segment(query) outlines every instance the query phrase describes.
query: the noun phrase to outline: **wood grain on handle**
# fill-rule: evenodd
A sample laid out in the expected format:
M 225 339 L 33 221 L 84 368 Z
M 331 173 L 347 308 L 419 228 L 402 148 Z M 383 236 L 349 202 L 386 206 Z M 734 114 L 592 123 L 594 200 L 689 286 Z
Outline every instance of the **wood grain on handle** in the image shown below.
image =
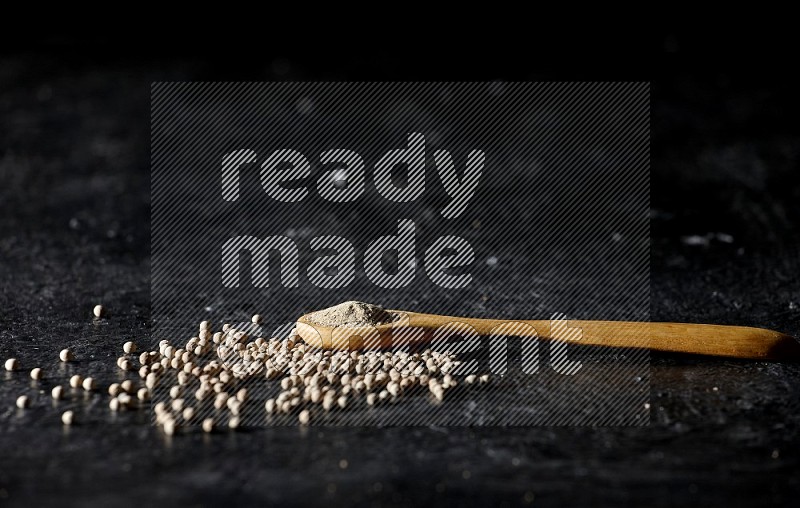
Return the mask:
M 400 311 L 391 311 L 404 316 L 400 321 L 375 327 L 378 333 L 377 339 L 373 334 L 370 346 L 390 347 L 430 341 L 437 330 L 449 323 L 462 323 L 470 326 L 480 335 L 486 336 L 492 333 L 513 331 L 512 335 L 533 335 L 532 328 L 537 339 L 546 340 L 560 339 L 573 342 L 578 345 L 649 349 L 656 351 L 697 354 L 737 358 L 771 360 L 800 360 L 800 344 L 791 336 L 770 330 L 750 327 L 696 324 L 598 321 L 572 320 L 557 322 L 561 331 L 551 330 L 551 320 L 504 320 L 465 318 Z M 339 329 L 335 331 L 331 328 L 311 323 L 302 316 L 297 323 L 298 334 L 309 344 L 328 349 L 358 349 L 368 346 L 362 342 L 356 329 Z M 421 336 L 405 332 L 410 329 L 422 329 Z M 511 326 L 518 322 L 525 326 Z

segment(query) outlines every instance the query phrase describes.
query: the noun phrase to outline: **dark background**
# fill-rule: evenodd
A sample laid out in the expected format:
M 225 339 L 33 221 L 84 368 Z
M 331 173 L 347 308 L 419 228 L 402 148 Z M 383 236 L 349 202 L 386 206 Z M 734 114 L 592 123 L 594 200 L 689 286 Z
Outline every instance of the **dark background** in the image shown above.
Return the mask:
M 53 406 L 46 393 L 23 413 L 13 405 L 19 393 L 36 393 L 25 372 L 36 365 L 57 377 L 89 372 L 106 381 L 118 375 L 112 364 L 121 341 L 147 335 L 149 312 L 149 82 L 157 80 L 249 79 L 402 80 L 624 79 L 652 81 L 651 318 L 657 320 L 763 326 L 799 336 L 798 244 L 798 144 L 796 82 L 792 80 L 794 37 L 778 28 L 758 37 L 737 28 L 724 35 L 667 30 L 635 37 L 602 33 L 581 39 L 566 31 L 556 38 L 510 30 L 501 38 L 476 37 L 465 43 L 427 38 L 424 52 L 410 52 L 401 38 L 386 36 L 390 48 L 338 33 L 307 50 L 278 35 L 246 32 L 221 45 L 218 37 L 159 36 L 144 29 L 139 33 L 48 32 L 20 38 L 4 34 L 0 60 L 0 358 L 18 357 L 24 371 L 0 377 L 0 504 L 18 506 L 57 504 L 244 504 L 423 505 L 644 505 L 793 505 L 800 490 L 800 368 L 796 365 L 653 354 L 651 373 L 651 426 L 644 428 L 271 428 L 209 436 L 193 434 L 167 439 L 147 422 L 145 411 L 108 416 L 105 397 L 76 398 Z M 67 341 L 82 360 L 65 368 L 54 359 Z M 88 318 L 94 302 L 103 300 L 114 313 L 99 323 Z M 67 407 L 77 410 L 80 424 L 64 431 L 57 417 Z M 702 245 L 689 245 L 690 236 L 700 236 Z

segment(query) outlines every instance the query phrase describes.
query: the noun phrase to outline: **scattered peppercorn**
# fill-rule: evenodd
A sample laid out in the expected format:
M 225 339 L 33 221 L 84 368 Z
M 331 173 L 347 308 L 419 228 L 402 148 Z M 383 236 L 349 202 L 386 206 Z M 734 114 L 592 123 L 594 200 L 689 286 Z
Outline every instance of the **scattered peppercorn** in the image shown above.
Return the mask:
M 62 362 L 69 362 L 73 360 L 74 360 L 74 355 L 70 349 L 64 349 L 59 352 L 59 357 Z

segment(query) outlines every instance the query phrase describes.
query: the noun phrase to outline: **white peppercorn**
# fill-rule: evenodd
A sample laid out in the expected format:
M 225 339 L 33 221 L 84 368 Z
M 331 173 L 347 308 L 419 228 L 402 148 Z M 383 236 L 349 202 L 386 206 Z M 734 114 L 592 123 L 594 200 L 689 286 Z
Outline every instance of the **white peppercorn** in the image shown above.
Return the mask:
M 183 409 L 182 414 L 184 421 L 191 421 L 195 414 L 195 411 L 193 407 L 189 406 L 188 406 Z
M 170 436 L 174 435 L 175 432 L 177 428 L 177 424 L 174 419 L 171 419 L 171 418 L 164 421 L 163 426 L 163 430 L 166 435 Z
M 29 399 L 27 396 L 23 395 L 19 397 L 18 397 L 16 401 L 17 408 L 24 409 L 28 407 L 29 407 L 30 403 Z

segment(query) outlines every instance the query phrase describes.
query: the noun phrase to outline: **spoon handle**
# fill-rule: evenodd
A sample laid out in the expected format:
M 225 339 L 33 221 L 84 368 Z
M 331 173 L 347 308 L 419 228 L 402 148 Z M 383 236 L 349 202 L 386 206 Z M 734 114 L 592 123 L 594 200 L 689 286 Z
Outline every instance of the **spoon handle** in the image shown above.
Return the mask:
M 452 323 L 461 323 L 471 326 L 478 335 L 509 335 L 535 337 L 545 340 L 561 340 L 583 345 L 650 349 L 654 351 L 686 353 L 738 358 L 769 360 L 800 359 L 800 344 L 791 336 L 775 331 L 753 327 L 700 324 L 572 320 L 566 321 L 524 320 L 517 321 L 450 317 L 407 312 L 408 321 L 400 323 L 413 327 L 420 327 L 430 332 Z M 404 335 L 394 325 L 393 338 Z M 395 339 L 394 344 L 400 345 Z

